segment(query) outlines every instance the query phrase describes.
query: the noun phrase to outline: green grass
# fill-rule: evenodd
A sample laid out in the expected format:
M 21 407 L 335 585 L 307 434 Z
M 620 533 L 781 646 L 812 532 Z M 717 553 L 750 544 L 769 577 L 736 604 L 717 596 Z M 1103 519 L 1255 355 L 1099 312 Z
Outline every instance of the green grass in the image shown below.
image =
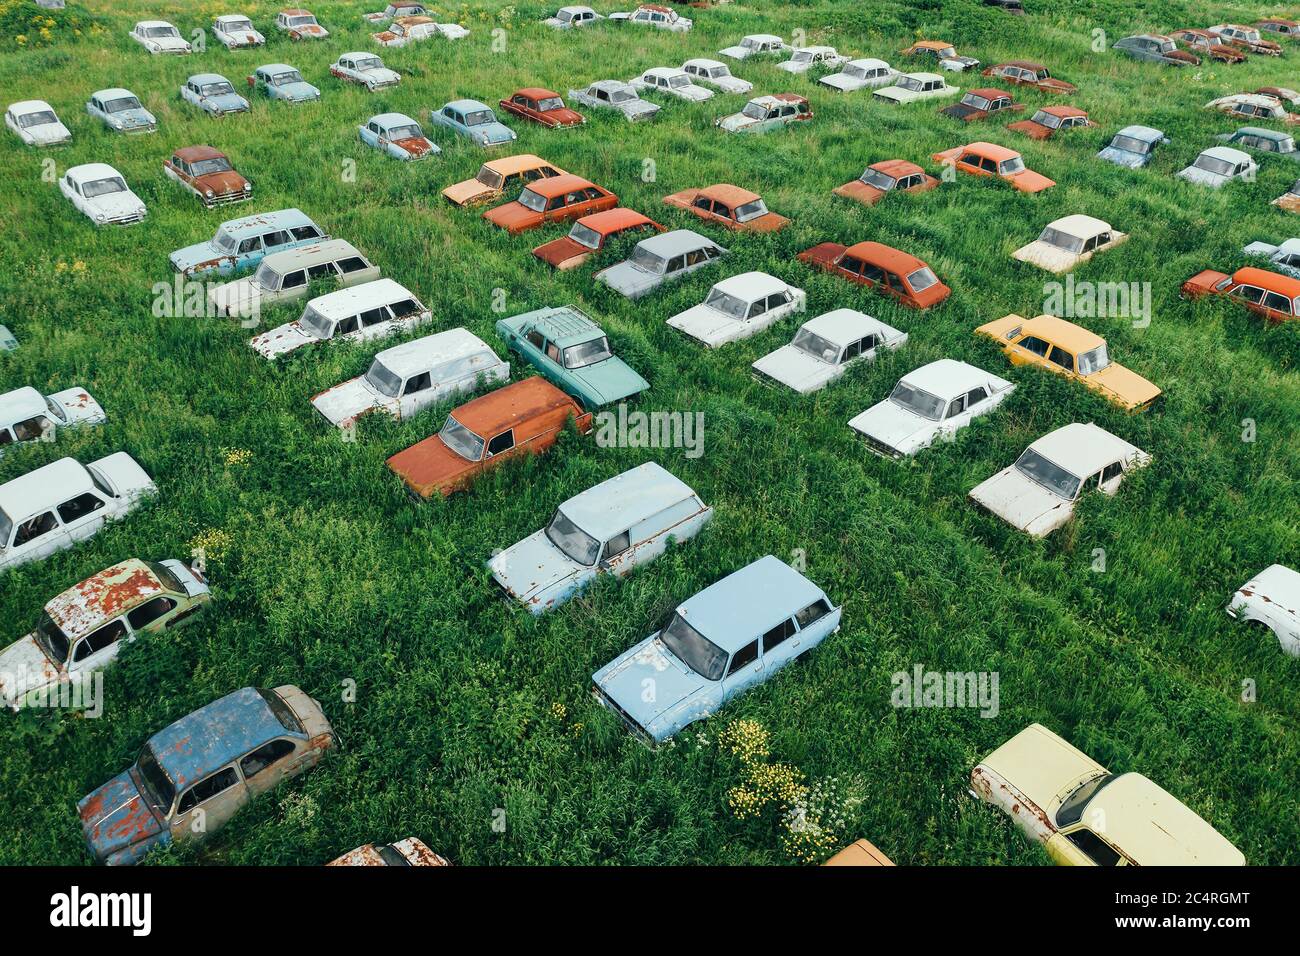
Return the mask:
M 1300 561 L 1299 342 L 1294 327 L 1268 327 L 1224 301 L 1181 302 L 1178 285 L 1201 267 L 1236 268 L 1244 243 L 1292 236 L 1299 221 L 1269 205 L 1300 173 L 1285 160 L 1264 160 L 1258 181 L 1211 193 L 1172 178 L 1233 121 L 1200 109 L 1211 97 L 1268 84 L 1292 85 L 1300 49 L 1233 68 L 1170 71 L 1089 49 L 1095 26 L 1109 36 L 1258 17 L 1264 7 L 1028 1 L 1030 16 L 1016 20 L 974 1 L 737 3 L 691 12 L 698 25 L 685 37 L 603 26 L 557 35 L 536 23 L 553 5 L 474 3 L 469 39 L 384 53 L 405 81 L 373 98 L 328 77 L 338 53 L 372 47 L 359 16 L 381 0 L 311 3 L 332 38 L 301 46 L 272 35 L 273 3 L 238 3 L 270 37 L 264 51 L 151 59 L 125 36 L 135 19 L 162 15 L 188 33 L 227 9 L 225 3 L 93 3 L 103 34 L 20 49 L 17 3 L 0 3 L 0 84 L 10 99 L 48 98 L 75 133 L 71 147 L 37 154 L 7 135 L 0 151 L 0 317 L 23 343 L 0 361 L 0 386 L 89 387 L 111 415 L 108 426 L 4 455 L 0 482 L 58 457 L 131 452 L 158 481 L 157 501 L 78 548 L 0 577 L 0 638 L 19 639 L 52 595 L 124 557 L 188 557 L 192 540 L 217 528 L 230 546 L 209 562 L 215 605 L 187 629 L 134 646 L 107 678 L 103 719 L 28 712 L 0 720 L 0 863 L 86 863 L 74 801 L 127 765 L 152 731 L 240 685 L 296 682 L 322 701 L 342 743 L 320 768 L 244 811 L 204 846 L 162 853 L 162 862 L 321 863 L 358 844 L 417 835 L 459 864 L 788 862 L 774 813 L 738 822 L 726 802 L 742 768 L 715 744 L 723 724 L 750 717 L 770 730 L 772 756 L 813 780 L 838 777 L 859 792 L 836 839 L 867 837 L 902 864 L 1046 863 L 1003 817 L 965 797 L 970 767 L 1030 721 L 1041 721 L 1113 769 L 1142 771 L 1202 814 L 1258 864 L 1300 862 L 1297 661 L 1221 611 L 1230 592 L 1265 565 Z M 349 445 L 311 409 L 309 396 L 365 369 L 375 348 L 321 346 L 279 366 L 259 359 L 234 321 L 153 318 L 151 286 L 171 279 L 168 251 L 208 237 L 225 217 L 294 205 L 354 244 L 433 307 L 436 330 L 462 325 L 495 344 L 493 290 L 504 289 L 506 314 L 575 301 L 606 327 L 618 351 L 653 384 L 644 408 L 705 412 L 705 455 L 600 448 L 573 435 L 546 458 L 503 469 L 449 502 L 413 504 L 383 460 L 440 427 L 447 405 L 403 423 L 368 421 Z M 517 123 L 519 146 L 615 190 L 625 204 L 679 228 L 697 221 L 661 204 L 666 193 L 725 180 L 753 188 L 794 223 L 776 236 L 716 236 L 733 251 L 723 264 L 634 304 L 591 282 L 592 267 L 555 275 L 527 253 L 561 228 L 510 238 L 438 196 L 441 187 L 473 175 L 485 154 L 438 132 L 442 156 L 408 167 L 360 146 L 355 128 L 374 113 L 396 109 L 421 119 L 453 97 L 496 101 L 524 84 L 568 88 L 716 52 L 746 33 L 795 31 L 853 54 L 890 58 L 917 35 L 945 38 L 985 62 L 1038 58 L 1075 84 L 1096 125 L 1037 145 L 992 123 L 963 129 L 927 104 L 897 108 L 827 92 L 766 62 L 735 67 L 762 92 L 801 91 L 818 114 L 810 125 L 757 138 L 725 136 L 711 122 L 745 98 L 669 104 L 649 126 L 597 113 L 582 130 L 559 134 Z M 845 606 L 843 629 L 806 658 L 658 754 L 644 750 L 587 696 L 591 672 L 650 631 L 675 603 L 765 552 L 786 558 L 805 551 L 809 575 Z M 693 485 L 717 511 L 707 533 L 647 568 L 537 621 L 494 597 L 484 559 L 541 526 L 559 501 L 650 456 Z M 1162 407 L 1135 418 L 1063 379 L 1008 365 L 972 328 L 1011 311 L 1040 312 L 1046 274 L 1009 258 L 1049 220 L 1076 211 L 1100 216 L 1133 238 L 1078 270 L 1078 279 L 1152 283 L 1154 320 L 1143 330 L 1120 318 L 1083 321 L 1109 339 L 1112 355 L 1167 390 Z M 791 337 L 795 322 L 708 354 L 663 324 L 722 276 L 761 268 L 808 290 L 811 313 L 854 306 L 910 333 L 908 345 L 812 398 L 768 390 L 751 382 L 748 364 Z M 1094 421 L 1153 454 L 1155 464 L 1042 543 L 969 506 L 965 494 L 1042 433 L 1071 421 Z M 912 368 L 945 355 L 971 360 L 1018 383 L 1004 410 L 906 464 L 872 457 L 845 425 Z M 970 178 L 868 210 L 829 194 L 877 159 L 914 159 L 980 137 L 1008 144 L 1060 185 L 1037 198 Z M 872 238 L 923 256 L 956 292 L 941 308 L 918 314 L 797 264 L 795 254 L 819 241 Z M 252 115 L 212 121 L 181 105 L 175 91 L 189 73 L 212 69 L 235 80 L 275 60 L 292 63 L 325 92 L 321 104 L 294 108 L 256 100 Z M 126 230 L 95 230 L 42 176 L 42 160 L 114 163 L 150 208 L 146 223 Z M 160 172 L 167 150 L 203 141 L 224 149 L 256 186 L 252 206 L 207 213 Z M 1000 672 L 1001 712 L 892 709 L 890 675 L 919 663 L 931 669 Z M 82 105 L 96 88 L 130 86 L 161 121 L 157 136 L 122 139 L 91 123 Z M 1160 126 L 1173 140 L 1146 171 L 1126 172 L 1093 156 L 1120 125 Z M 490 29 L 505 22 L 506 51 L 491 53 Z M 1091 571 L 1094 548 L 1106 549 L 1106 572 Z M 1241 702 L 1243 679 L 1257 683 L 1257 701 Z M 1257 422 L 1257 441 L 1241 441 L 1244 418 Z M 226 464 L 229 449 L 249 451 L 247 464 Z M 1028 112 L 1049 99 L 1024 91 Z

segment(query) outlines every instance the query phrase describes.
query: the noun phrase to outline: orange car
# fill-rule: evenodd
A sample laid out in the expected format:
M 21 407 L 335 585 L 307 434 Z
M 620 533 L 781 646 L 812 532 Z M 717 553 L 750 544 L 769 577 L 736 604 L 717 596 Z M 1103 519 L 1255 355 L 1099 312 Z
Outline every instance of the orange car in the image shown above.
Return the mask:
M 885 854 L 868 841 L 861 838 L 840 851 L 824 862 L 822 866 L 891 866 L 895 865 Z
M 784 227 L 791 221 L 787 218 L 768 210 L 762 198 L 757 194 L 739 187 L 727 184 L 717 184 L 699 189 L 688 189 L 664 197 L 665 204 L 690 211 L 703 220 L 722 224 L 735 231 L 774 232 Z
M 475 178 L 457 183 L 442 190 L 442 195 L 455 205 L 462 206 L 472 205 L 498 198 L 513 187 L 541 179 L 564 175 L 565 171 L 532 154 L 522 154 L 488 161 L 481 166 Z
M 551 266 L 562 271 L 578 267 L 607 245 L 612 238 L 627 233 L 647 228 L 660 232 L 664 230 L 663 226 L 634 210 L 621 207 L 585 216 L 575 221 L 569 235 L 538 246 L 531 251 L 534 256 Z
M 163 165 L 164 171 L 170 178 L 180 183 L 188 189 L 209 209 L 215 206 L 241 202 L 252 198 L 252 185 L 234 169 L 226 155 L 210 146 L 198 145 L 177 149 Z
M 1242 267 L 1230 276 L 1213 270 L 1202 271 L 1185 282 L 1180 290 L 1185 298 L 1194 299 L 1208 295 L 1221 294 L 1241 303 L 1248 309 L 1273 322 L 1293 320 L 1300 314 L 1300 279 L 1254 267 Z
M 951 289 L 940 281 L 925 262 L 909 254 L 877 242 L 861 242 L 849 247 L 836 243 L 823 243 L 799 254 L 797 258 L 801 261 L 852 282 L 874 288 L 894 297 L 905 305 L 923 309 L 939 304 L 951 294 Z
M 1007 180 L 1020 192 L 1037 193 L 1054 186 L 1055 182 L 1027 168 L 1019 152 L 991 143 L 985 142 L 975 142 L 967 145 L 932 154 L 932 160 L 954 167 L 957 171 L 980 176 L 994 176 Z
M 586 120 L 580 113 L 566 106 L 558 93 L 542 88 L 524 88 L 519 90 L 509 98 L 498 102 L 505 111 L 551 128 L 570 128 L 584 124 Z
M 1034 140 L 1047 140 L 1059 130 L 1092 125 L 1085 110 L 1069 106 L 1049 106 L 1036 111 L 1031 118 L 1008 124 L 1006 128 L 1023 133 Z
M 484 213 L 482 218 L 514 235 L 553 222 L 569 222 L 590 214 L 614 208 L 618 203 L 617 196 L 581 177 L 566 173 L 560 176 L 535 181 L 524 188 L 518 199 L 494 208 Z
M 940 185 L 940 180 L 925 173 L 919 165 L 903 160 L 886 160 L 868 166 L 859 178 L 835 188 L 833 194 L 854 200 L 869 206 L 876 205 L 888 192 L 909 192 L 918 193 L 930 190 Z
M 583 412 L 575 400 L 541 377 L 534 376 L 501 388 L 473 400 L 452 411 L 440 432 L 388 458 L 388 467 L 402 479 L 412 493 L 426 499 L 438 494 L 445 496 L 467 488 L 480 473 L 521 452 L 543 453 L 553 446 L 570 417 L 583 435 L 591 430 L 592 414 Z

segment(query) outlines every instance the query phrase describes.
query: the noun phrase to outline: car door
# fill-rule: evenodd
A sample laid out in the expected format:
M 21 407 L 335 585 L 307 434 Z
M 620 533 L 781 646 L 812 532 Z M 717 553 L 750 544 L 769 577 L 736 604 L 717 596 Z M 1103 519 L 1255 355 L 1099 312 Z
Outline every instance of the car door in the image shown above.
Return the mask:
M 1045 340 L 1033 335 L 1025 335 L 1007 347 L 1007 355 L 1013 365 L 1038 364 L 1046 364 L 1046 358 L 1051 347 Z
M 723 678 L 720 704 L 729 701 L 765 678 L 764 662 L 759 651 L 759 639 L 755 638 L 736 651 L 728 663 L 727 670 Z
M 364 311 L 354 318 L 359 325 L 359 329 L 355 337 L 357 341 L 368 341 L 389 336 L 400 328 L 409 328 L 414 326 L 414 317 L 409 312 L 404 320 L 395 318 L 388 307 L 383 305 Z
M 239 764 L 249 800 L 272 789 L 279 783 L 305 769 L 312 757 L 305 742 L 282 736 L 254 749 L 240 759 Z
M 123 619 L 119 617 L 105 624 L 81 638 L 73 645 L 68 665 L 68 675 L 70 680 L 76 683 L 85 683 L 92 673 L 107 666 L 115 660 L 122 646 L 134 637 Z
M 9 552 L 11 559 L 10 563 L 18 563 L 43 558 L 67 546 L 69 540 L 66 531 L 59 522 L 53 509 L 33 515 L 24 521 L 16 523 Z
M 96 493 L 87 491 L 59 504 L 56 509 L 65 532 L 70 541 L 79 541 L 90 537 L 101 528 L 108 516 L 107 502 Z
M 408 377 L 404 383 L 401 395 L 398 402 L 399 409 L 398 418 L 404 420 L 434 402 L 437 390 L 433 386 L 432 375 L 430 371 L 424 371 Z
M 1075 866 L 1114 866 L 1125 865 L 1126 860 L 1117 850 L 1086 825 L 1081 823 L 1066 830 L 1053 833 L 1045 845 L 1046 851 L 1058 865 Z
M 248 802 L 248 791 L 235 766 L 231 763 L 194 783 L 181 794 L 176 809 L 169 822 L 173 840 L 201 839 L 219 828 Z

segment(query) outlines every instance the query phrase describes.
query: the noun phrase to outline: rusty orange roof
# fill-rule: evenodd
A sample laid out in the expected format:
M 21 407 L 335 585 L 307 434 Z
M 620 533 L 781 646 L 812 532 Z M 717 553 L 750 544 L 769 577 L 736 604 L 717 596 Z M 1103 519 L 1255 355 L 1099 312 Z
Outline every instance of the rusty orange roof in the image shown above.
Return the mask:
M 71 641 L 100 626 L 108 619 L 131 610 L 165 590 L 154 571 L 143 560 L 131 559 L 106 569 L 65 591 L 48 602 L 44 610 Z
M 714 199 L 732 207 L 757 200 L 762 197 L 753 192 L 731 184 L 719 183 L 698 190 L 700 194 L 710 199 Z
M 933 40 L 921 40 L 912 44 L 912 48 L 927 49 L 947 49 L 953 45 L 945 41 Z
M 807 102 L 806 97 L 793 93 L 786 92 L 782 93 L 771 94 L 772 98 L 780 101 L 796 103 L 803 102 Z
M 498 389 L 462 405 L 451 413 L 455 420 L 482 438 L 491 438 L 516 423 L 534 418 L 549 411 L 563 407 L 573 408 L 578 414 L 577 406 L 573 399 L 540 376 L 533 376 Z
M 1269 291 L 1278 293 L 1294 300 L 1300 296 L 1300 279 L 1295 278 L 1267 270 L 1255 267 L 1243 267 L 1235 271 L 1232 278 L 1234 283 L 1246 283 L 1259 286 Z
M 492 170 L 505 176 L 509 176 L 545 165 L 553 165 L 532 154 L 520 154 L 512 156 L 504 157 L 487 161 L 483 164 Z
M 1030 70 L 1036 72 L 1047 68 L 1042 64 L 1029 61 L 1012 60 L 999 65 L 1006 66 L 1010 66 Z
M 883 161 L 870 165 L 871 168 L 897 179 L 908 175 L 924 174 L 923 168 L 916 164 L 906 160 L 896 159 Z
M 846 253 L 882 268 L 888 271 L 904 275 L 927 265 L 923 260 L 895 248 L 874 241 L 858 242 L 847 248 Z
M 1020 156 L 1018 152 L 996 144 L 981 141 L 967 144 L 959 149 L 963 152 L 970 151 L 982 157 L 988 158 L 1000 163 L 1000 162 Z
M 527 186 L 528 190 L 547 199 L 580 189 L 585 189 L 595 186 L 589 180 L 572 174 L 565 174 L 558 176 L 533 181 Z
M 190 163 L 219 158 L 226 158 L 225 154 L 208 145 L 195 145 L 174 150 L 174 154 L 186 162 Z
M 1009 93 L 1003 90 L 995 88 L 975 88 L 967 91 L 968 94 L 973 94 L 990 100 L 1005 96 L 1010 97 Z
M 1042 112 L 1062 118 L 1080 116 L 1087 116 L 1087 112 L 1077 107 L 1061 105 L 1054 105 L 1041 108 Z
M 623 207 L 614 208 L 582 217 L 579 221 L 583 225 L 602 235 L 645 224 L 653 224 L 652 220 L 637 211 Z
M 533 99 L 541 99 L 559 97 L 559 94 L 554 91 L 545 88 L 535 87 L 521 88 L 516 91 L 515 95 L 521 95 Z

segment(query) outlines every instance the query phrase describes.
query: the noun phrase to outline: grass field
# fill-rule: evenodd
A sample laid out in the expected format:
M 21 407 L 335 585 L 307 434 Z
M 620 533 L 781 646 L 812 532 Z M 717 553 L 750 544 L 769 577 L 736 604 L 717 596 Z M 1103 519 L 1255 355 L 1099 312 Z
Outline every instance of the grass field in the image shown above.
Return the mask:
M 975 1 L 733 3 L 699 11 L 685 36 L 610 26 L 557 35 L 538 23 L 554 6 L 486 0 L 457 10 L 471 37 L 385 52 L 403 84 L 373 97 L 328 76 L 338 53 L 373 48 L 360 16 L 381 0 L 310 3 L 333 36 L 305 46 L 272 35 L 270 2 L 71 3 L 46 43 L 28 23 L 33 4 L 0 0 L 0 84 L 9 99 L 47 98 L 75 134 L 71 146 L 38 154 L 7 134 L 0 149 L 0 316 L 22 343 L 0 359 L 0 388 L 88 386 L 111 416 L 107 426 L 12 451 L 0 459 L 0 482 L 66 454 L 84 461 L 126 449 L 156 478 L 157 500 L 84 545 L 0 577 L 0 640 L 21 638 L 51 596 L 120 559 L 182 557 L 204 544 L 215 604 L 188 628 L 134 645 L 106 678 L 102 719 L 27 711 L 0 721 L 0 864 L 87 862 L 74 802 L 130 763 L 148 734 L 238 686 L 297 683 L 322 702 L 341 742 L 321 767 L 250 807 L 201 847 L 170 848 L 154 862 L 315 865 L 362 843 L 417 835 L 458 864 L 767 864 L 799 861 L 865 836 L 901 864 L 1048 863 L 1000 814 L 967 798 L 968 772 L 984 753 L 1039 720 L 1112 769 L 1143 771 L 1211 822 L 1256 864 L 1300 863 L 1299 661 L 1222 612 L 1229 594 L 1266 564 L 1300 562 L 1300 345 L 1295 326 L 1270 327 L 1225 301 L 1182 302 L 1178 285 L 1202 267 L 1237 268 L 1247 241 L 1286 239 L 1300 222 L 1268 204 L 1300 174 L 1300 165 L 1265 158 L 1257 180 L 1213 193 L 1173 178 L 1234 121 L 1199 108 L 1210 98 L 1263 85 L 1295 86 L 1300 47 L 1235 67 L 1169 70 L 1092 49 L 1093 37 L 1256 19 L 1283 6 L 1025 0 L 1031 15 L 1017 20 Z M 606 327 L 617 350 L 652 383 L 644 409 L 704 412 L 704 455 L 690 460 L 679 450 L 606 449 L 572 434 L 549 456 L 500 470 L 454 500 L 414 504 L 383 461 L 441 426 L 448 404 L 403 423 L 366 420 L 351 445 L 312 410 L 310 396 L 366 369 L 375 347 L 319 346 L 275 367 L 253 354 L 237 321 L 154 318 L 152 285 L 171 280 L 168 252 L 209 237 L 224 218 L 291 205 L 354 244 L 433 307 L 436 330 L 463 325 L 496 346 L 494 293 L 508 314 L 574 301 Z M 524 85 L 568 88 L 716 52 L 748 33 L 801 31 L 846 53 L 891 59 L 915 37 L 946 38 L 983 62 L 1035 58 L 1072 83 L 1097 126 L 1036 144 L 993 123 L 963 128 L 928 104 L 894 108 L 753 62 L 732 66 L 760 92 L 798 91 L 812 99 L 814 122 L 761 137 L 726 136 L 711 124 L 746 98 L 667 103 L 651 125 L 595 114 L 581 130 L 559 134 L 518 122 L 517 152 L 533 152 L 616 191 L 624 204 L 680 228 L 697 220 L 661 204 L 666 193 L 723 181 L 751 187 L 794 223 L 776 236 L 737 236 L 699 226 L 732 250 L 723 263 L 634 304 L 592 282 L 592 266 L 557 275 L 527 254 L 560 227 L 513 239 L 439 197 L 441 187 L 475 174 L 484 152 L 436 131 L 443 155 L 409 167 L 359 145 L 356 126 L 389 109 L 419 117 L 462 95 L 493 103 Z M 591 672 L 656 628 L 673 605 L 757 556 L 805 554 L 808 575 L 844 606 L 844 627 L 811 655 L 655 754 L 640 746 L 588 696 Z M 648 567 L 537 620 L 496 598 L 484 560 L 543 525 L 559 501 L 650 457 L 693 485 L 717 513 L 707 532 Z M 1153 321 L 1079 320 L 1108 338 L 1112 356 L 1166 389 L 1161 407 L 1134 417 L 1060 377 L 1010 366 L 973 328 L 1009 312 L 1040 313 L 1047 274 L 1009 257 L 1048 221 L 1074 211 L 1104 218 L 1132 239 L 1077 270 L 1078 280 L 1151 283 Z M 752 382 L 749 363 L 791 338 L 795 321 L 710 353 L 664 326 L 726 274 L 760 268 L 808 290 L 810 314 L 856 307 L 910 333 L 909 344 L 809 398 Z M 1094 421 L 1155 456 L 1112 500 L 1089 500 L 1071 525 L 1038 542 L 970 506 L 965 494 L 1045 432 L 1072 421 Z M 871 456 L 845 424 L 914 367 L 944 356 L 967 359 L 1018 383 L 1003 410 L 907 464 Z M 1037 198 L 971 178 L 868 210 L 830 193 L 881 158 L 913 159 L 978 138 L 1008 144 L 1060 185 Z M 955 292 L 943 306 L 920 314 L 805 267 L 794 256 L 817 241 L 895 244 L 926 259 Z M 288 61 L 324 91 L 321 103 L 294 108 L 255 99 L 252 114 L 214 121 L 181 104 L 176 90 L 190 73 L 215 70 L 239 84 L 257 64 Z M 42 174 L 44 161 L 114 163 L 150 209 L 146 223 L 96 231 Z M 165 17 L 187 35 L 230 7 L 250 14 L 269 39 L 265 50 L 153 59 L 126 37 L 135 19 Z M 253 204 L 206 212 L 159 169 L 170 149 L 194 142 L 220 147 L 256 185 Z M 1000 711 L 892 708 L 890 676 L 914 667 L 1000 674 Z M 161 120 L 157 135 L 122 139 L 89 120 L 83 105 L 95 89 L 130 87 Z M 1156 125 L 1173 139 L 1146 171 L 1127 171 L 1093 158 L 1118 127 Z M 781 816 L 806 786 L 827 830 L 813 842 L 790 839 Z M 760 724 L 775 769 L 760 775 L 723 743 L 755 735 Z M 288 306 L 264 316 L 271 325 L 297 316 Z M 1026 116 L 1048 97 L 1025 90 Z

